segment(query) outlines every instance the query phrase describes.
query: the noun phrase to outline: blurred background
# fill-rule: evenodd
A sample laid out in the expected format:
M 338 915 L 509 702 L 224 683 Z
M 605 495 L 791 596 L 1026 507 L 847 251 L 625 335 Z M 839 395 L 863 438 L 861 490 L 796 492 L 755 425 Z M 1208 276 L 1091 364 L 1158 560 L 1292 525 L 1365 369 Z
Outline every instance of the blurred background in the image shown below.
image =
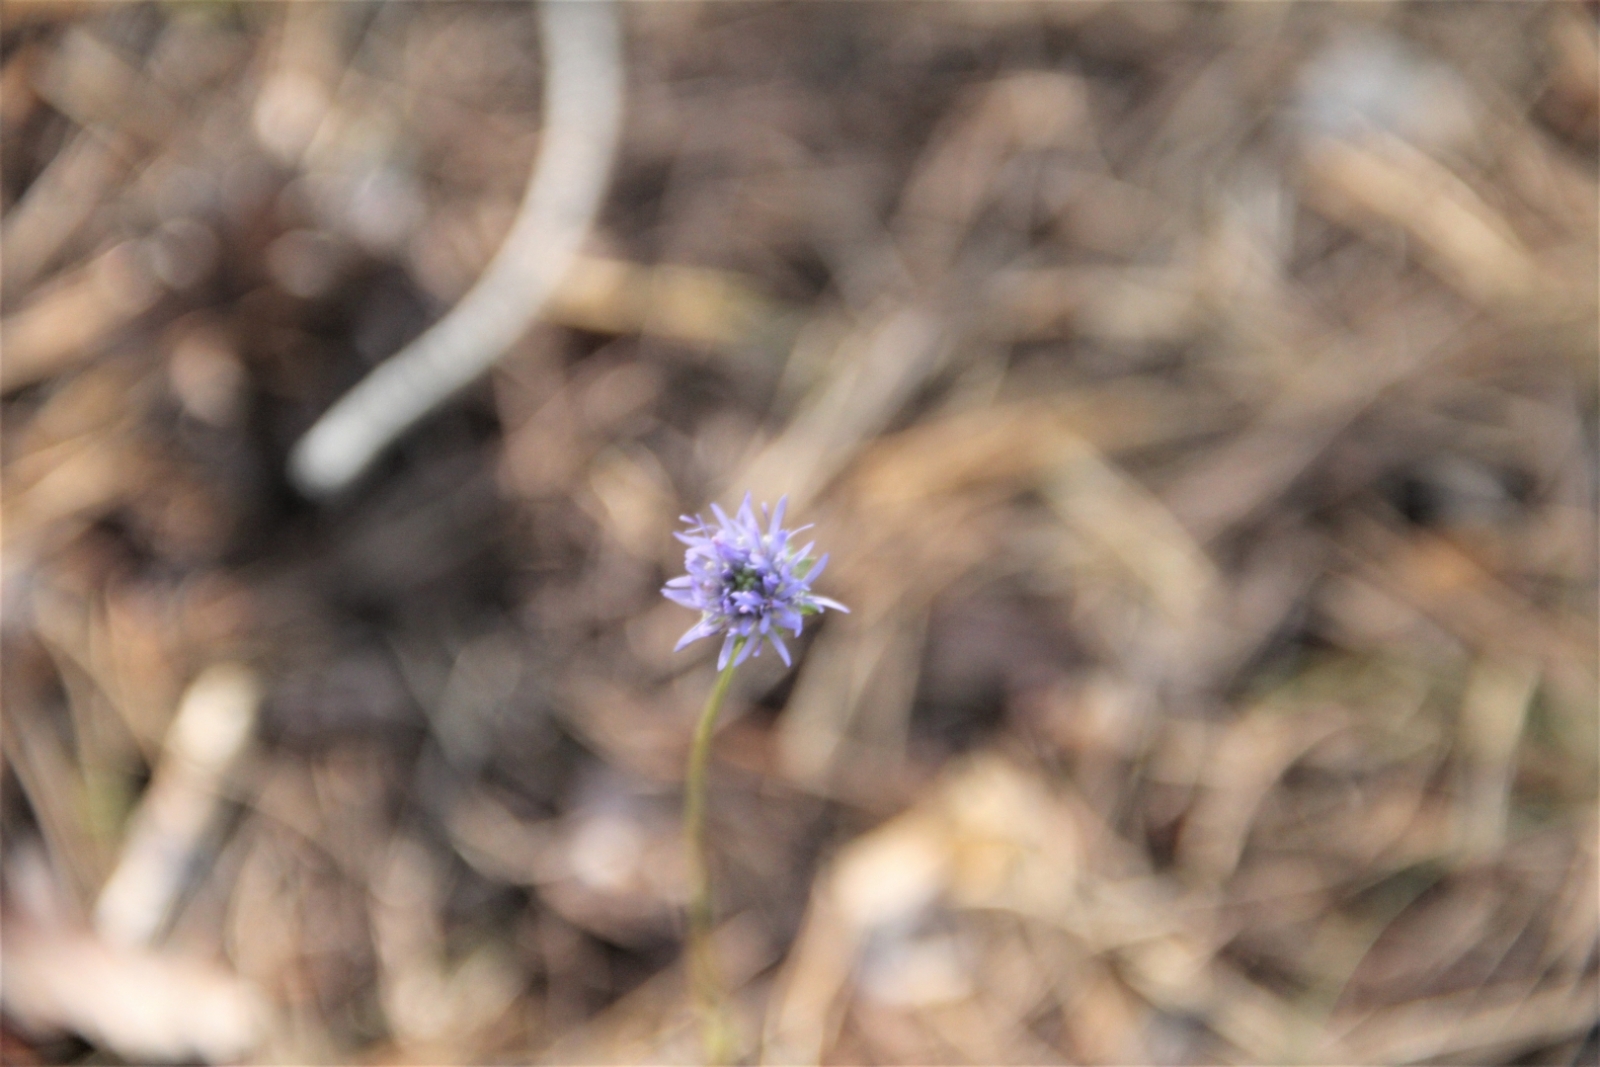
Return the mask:
M 530 3 L 6 3 L 0 45 L 3 457 L 3 1062 L 692 1063 L 700 1054 L 679 964 L 687 884 L 677 824 L 690 727 L 712 679 L 715 641 L 671 652 L 693 617 L 658 594 L 682 564 L 677 515 L 781 493 L 834 559 L 820 591 L 854 608 L 813 622 L 791 672 L 768 655 L 741 671 L 715 753 L 711 805 L 722 961 L 748 1063 L 1597 1063 L 1596 718 L 1597 8 L 1575 3 L 650 4 L 621 7 L 621 47 L 546 83 L 560 36 Z M 560 281 L 496 365 L 398 439 L 350 486 L 308 497 L 285 474 L 292 447 L 342 394 L 456 307 L 508 239 Z M 594 216 L 569 216 L 567 241 L 514 226 L 530 176 L 589 154 L 610 174 Z M 621 130 L 547 131 L 552 93 L 604 111 L 607 62 L 622 71 Z

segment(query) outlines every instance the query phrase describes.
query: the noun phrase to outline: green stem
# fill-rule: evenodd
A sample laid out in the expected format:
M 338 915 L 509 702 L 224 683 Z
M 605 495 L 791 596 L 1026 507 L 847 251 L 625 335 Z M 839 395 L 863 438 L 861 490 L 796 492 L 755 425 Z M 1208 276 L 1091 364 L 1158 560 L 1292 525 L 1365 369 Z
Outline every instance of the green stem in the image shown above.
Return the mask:
M 723 1021 L 723 997 L 712 950 L 713 905 L 709 858 L 706 845 L 706 793 L 712 736 L 736 668 L 738 649 L 736 645 L 728 665 L 719 674 L 697 724 L 691 748 L 687 773 L 684 819 L 691 892 L 689 905 L 688 956 L 689 980 L 696 999 L 706 1056 L 710 1064 L 728 1063 L 729 1032 Z

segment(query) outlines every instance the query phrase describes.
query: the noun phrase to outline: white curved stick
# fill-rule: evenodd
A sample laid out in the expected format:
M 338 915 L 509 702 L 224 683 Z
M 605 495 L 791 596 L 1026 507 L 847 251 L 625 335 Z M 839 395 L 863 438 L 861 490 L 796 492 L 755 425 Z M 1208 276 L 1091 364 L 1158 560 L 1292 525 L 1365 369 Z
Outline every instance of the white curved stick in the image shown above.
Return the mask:
M 545 0 L 540 9 L 545 66 L 544 130 L 530 181 L 516 218 L 499 252 L 475 285 L 443 319 L 374 370 L 328 410 L 294 447 L 289 460 L 289 478 L 307 496 L 330 496 L 350 485 L 385 447 L 444 400 L 479 376 L 524 333 L 564 275 L 587 233 L 603 198 L 619 133 L 624 92 L 617 13 L 611 0 Z

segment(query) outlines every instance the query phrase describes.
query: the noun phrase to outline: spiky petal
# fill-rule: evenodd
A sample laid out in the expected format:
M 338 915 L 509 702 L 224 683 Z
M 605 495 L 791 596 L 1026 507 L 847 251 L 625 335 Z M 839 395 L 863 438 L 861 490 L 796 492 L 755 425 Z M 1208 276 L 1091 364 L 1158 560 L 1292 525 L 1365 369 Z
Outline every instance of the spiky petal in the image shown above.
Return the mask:
M 771 644 L 787 666 L 792 661 L 780 632 L 783 628 L 800 635 L 803 618 L 827 609 L 848 612 L 848 608 L 834 600 L 813 594 L 810 587 L 827 563 L 827 556 L 814 560 L 809 554 L 812 544 L 794 549 L 794 535 L 810 527 L 782 528 L 788 498 L 781 498 L 769 518 L 765 504 L 761 509 L 766 525 L 756 518 L 749 493 L 733 518 L 713 503 L 714 525 L 697 516 L 682 516 L 689 529 L 674 535 L 688 547 L 685 556 L 686 575 L 670 580 L 661 591 L 669 600 L 701 612 L 701 619 L 681 637 L 677 649 L 707 636 L 725 635 L 718 663 L 720 669 L 760 653 L 763 642 Z

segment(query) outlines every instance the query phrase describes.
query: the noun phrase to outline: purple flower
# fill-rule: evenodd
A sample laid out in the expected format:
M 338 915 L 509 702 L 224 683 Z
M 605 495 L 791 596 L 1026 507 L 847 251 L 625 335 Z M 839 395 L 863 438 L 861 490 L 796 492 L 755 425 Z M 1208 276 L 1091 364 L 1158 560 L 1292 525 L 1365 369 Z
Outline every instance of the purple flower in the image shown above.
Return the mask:
M 690 528 L 674 535 L 688 547 L 685 563 L 688 574 L 669 581 L 661 592 L 670 600 L 701 612 L 701 619 L 682 636 L 675 650 L 703 637 L 725 634 L 717 669 L 759 654 L 763 638 L 772 644 L 787 666 L 792 659 L 779 631 L 786 628 L 798 637 L 804 616 L 818 614 L 825 608 L 849 612 L 841 603 L 811 593 L 810 584 L 823 572 L 828 556 L 813 560 L 809 554 L 814 542 L 797 549 L 791 545 L 793 537 L 810 526 L 789 530 L 781 528 L 787 500 L 781 497 L 764 530 L 753 511 L 748 493 L 736 516 L 731 519 L 715 503 L 711 506 L 718 523 L 712 526 L 699 517 L 681 516 Z M 763 520 L 768 507 L 762 506 Z

